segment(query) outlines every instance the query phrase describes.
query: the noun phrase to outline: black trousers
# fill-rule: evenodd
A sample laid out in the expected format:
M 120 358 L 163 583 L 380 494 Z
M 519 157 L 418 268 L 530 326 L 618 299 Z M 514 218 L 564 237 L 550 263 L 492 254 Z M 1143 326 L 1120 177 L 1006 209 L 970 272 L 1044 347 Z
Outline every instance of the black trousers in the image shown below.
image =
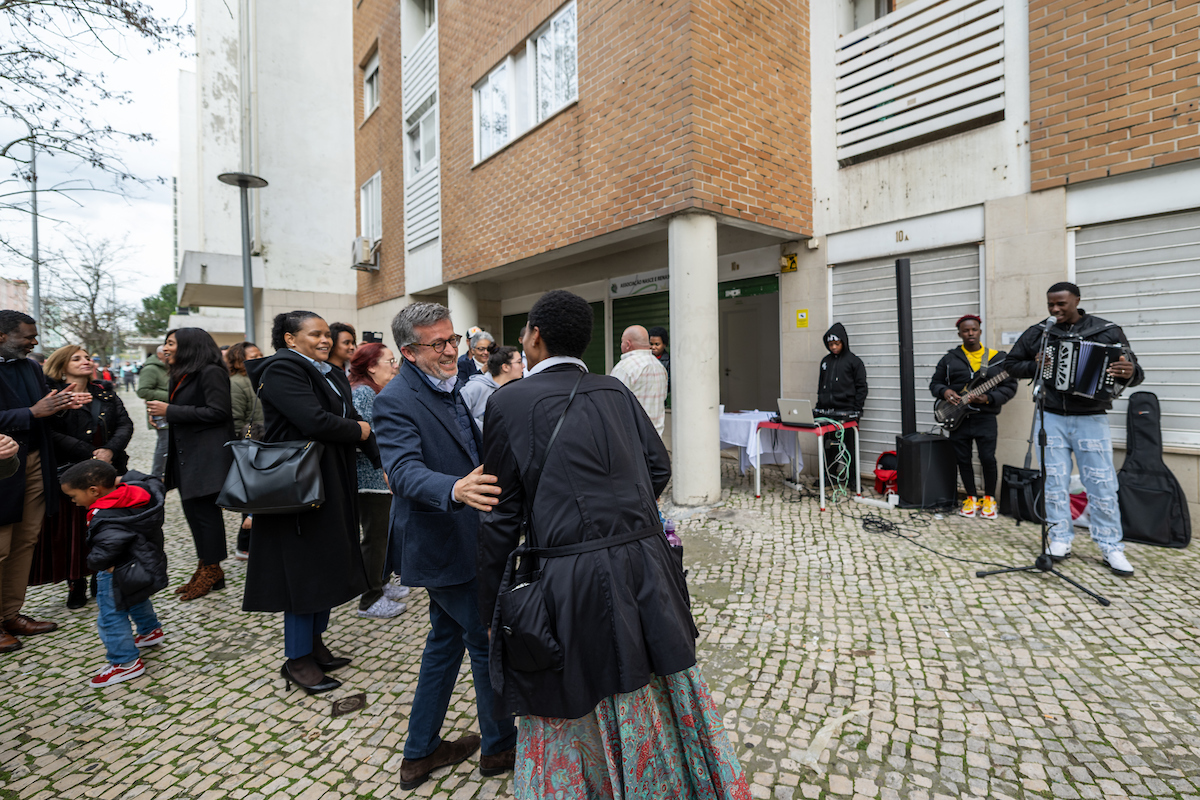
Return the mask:
M 997 419 L 995 414 L 975 413 L 967 418 L 957 430 L 951 432 L 950 438 L 954 446 L 960 478 L 969 497 L 978 497 L 972 460 L 972 443 L 977 450 L 984 482 L 985 495 L 996 498 L 998 468 L 995 454 L 997 439 Z
M 204 566 L 217 564 L 228 556 L 224 521 L 222 509 L 216 505 L 217 494 L 181 500 L 182 509 L 192 534 L 198 558 Z
M 364 564 L 367 574 L 368 590 L 361 596 L 359 606 L 360 610 L 366 610 L 383 596 L 383 591 L 386 575 L 390 527 L 389 523 L 392 495 L 386 494 L 364 492 L 358 494 L 361 527 L 362 531 L 361 548 Z

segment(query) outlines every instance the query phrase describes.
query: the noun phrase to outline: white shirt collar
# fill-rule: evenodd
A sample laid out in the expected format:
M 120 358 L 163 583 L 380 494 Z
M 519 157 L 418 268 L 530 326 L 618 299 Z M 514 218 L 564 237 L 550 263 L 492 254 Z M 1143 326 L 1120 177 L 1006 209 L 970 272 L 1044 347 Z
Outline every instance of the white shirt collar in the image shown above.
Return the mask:
M 577 366 L 587 373 L 588 371 L 586 364 L 579 358 L 565 356 L 550 356 L 529 369 L 528 375 L 534 375 L 550 367 L 562 364 L 572 364 Z

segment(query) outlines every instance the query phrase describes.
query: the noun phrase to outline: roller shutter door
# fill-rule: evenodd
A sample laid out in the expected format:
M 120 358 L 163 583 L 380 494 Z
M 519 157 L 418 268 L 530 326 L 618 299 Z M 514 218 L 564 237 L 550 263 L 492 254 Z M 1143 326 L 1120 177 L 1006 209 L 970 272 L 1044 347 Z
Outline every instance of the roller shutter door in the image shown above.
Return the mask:
M 853 352 L 865 362 L 869 392 L 860 427 L 863 471 L 871 471 L 880 452 L 895 449 L 895 437 L 901 433 L 900 408 L 899 348 L 895 282 L 895 257 L 836 265 L 832 271 L 833 321 L 844 324 Z M 932 401 L 928 386 L 937 363 L 947 350 L 960 344 L 954 328 L 955 321 L 966 313 L 979 313 L 979 246 L 972 245 L 911 254 L 915 383 L 918 431 L 927 431 L 933 426 Z
M 635 325 L 641 325 L 648 329 L 655 326 L 661 326 L 670 329 L 669 303 L 669 291 L 660 291 L 651 293 L 612 299 L 612 327 L 613 355 L 614 365 L 621 359 L 621 337 L 626 328 Z
M 1145 382 L 1116 402 L 1109 417 L 1114 440 L 1125 442 L 1125 414 L 1128 395 L 1140 390 L 1155 392 L 1161 403 L 1163 442 L 1166 446 L 1200 447 L 1200 315 L 1200 211 L 1187 212 L 1086 227 L 1075 233 L 1076 282 L 1082 291 L 1081 308 L 1121 325 L 1146 374 Z

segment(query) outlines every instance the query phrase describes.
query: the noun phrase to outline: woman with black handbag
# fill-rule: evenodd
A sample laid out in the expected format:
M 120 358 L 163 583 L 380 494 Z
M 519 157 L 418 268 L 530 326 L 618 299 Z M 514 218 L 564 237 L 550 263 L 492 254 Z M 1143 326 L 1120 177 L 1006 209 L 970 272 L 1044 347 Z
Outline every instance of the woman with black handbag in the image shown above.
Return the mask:
M 223 512 L 215 503 L 233 458 L 225 444 L 234 437 L 229 372 L 218 346 L 209 333 L 200 328 L 186 327 L 168 332 L 163 350 L 169 369 L 169 393 L 167 402 L 147 401 L 147 409 L 152 416 L 165 416 L 169 426 L 169 441 L 165 483 L 167 489 L 178 488 L 184 514 L 191 530 L 198 557 L 198 567 L 189 581 L 175 590 L 182 601 L 190 601 L 224 588 L 225 582 L 221 561 L 228 555 Z
M 116 392 L 95 380 L 96 368 L 87 351 L 81 345 L 67 345 L 53 352 L 47 359 L 44 369 L 49 388 L 90 395 L 90 402 L 47 418 L 60 474 L 73 464 L 95 458 L 112 464 L 120 475 L 126 472 L 128 461 L 126 449 L 132 437 L 134 425 Z M 45 516 L 42 531 L 35 549 L 29 580 L 29 586 L 51 584 L 67 580 L 69 589 L 66 605 L 73 610 L 87 604 L 86 577 L 92 572 L 87 568 L 86 509 L 78 508 L 67 496 L 56 490 L 58 514 Z
M 332 608 L 361 595 L 368 586 L 358 537 L 356 450 L 360 447 L 376 468 L 380 457 L 369 424 L 360 420 L 352 401 L 350 385 L 343 372 L 326 364 L 332 343 L 329 327 L 320 316 L 303 310 L 277 315 L 271 336 L 276 355 L 245 364 L 264 410 L 264 443 L 311 441 L 323 444 L 320 463 L 325 500 L 317 508 L 296 512 L 254 515 L 254 556 L 248 562 L 243 611 L 283 612 L 286 660 L 279 670 L 287 683 L 300 685 L 309 695 L 329 691 L 342 684 L 324 673 L 348 665 L 350 658 L 334 656 L 322 640 Z
M 234 419 L 234 429 L 238 438 L 261 438 L 263 425 L 262 407 L 255 400 L 255 393 L 245 368 L 245 362 L 262 358 L 263 354 L 255 343 L 244 341 L 229 347 L 223 354 L 231 375 L 231 397 Z M 248 560 L 252 519 L 250 515 L 244 514 L 238 534 L 234 557 L 243 561 Z
M 690 613 L 684 574 L 665 537 L 656 501 L 671 476 L 667 449 L 635 396 L 614 377 L 588 374 L 581 357 L 591 338 L 593 312 L 584 298 L 558 289 L 541 297 L 530 311 L 524 342 L 530 376 L 502 387 L 489 400 L 483 438 L 484 467 L 502 489 L 498 504 L 481 519 L 477 563 L 481 619 L 491 620 L 490 668 L 493 688 L 504 712 L 519 716 L 513 792 L 519 800 L 559 797 L 660 798 L 731 800 L 750 797 L 749 789 L 716 705 L 698 670 L 695 653 L 697 630 Z

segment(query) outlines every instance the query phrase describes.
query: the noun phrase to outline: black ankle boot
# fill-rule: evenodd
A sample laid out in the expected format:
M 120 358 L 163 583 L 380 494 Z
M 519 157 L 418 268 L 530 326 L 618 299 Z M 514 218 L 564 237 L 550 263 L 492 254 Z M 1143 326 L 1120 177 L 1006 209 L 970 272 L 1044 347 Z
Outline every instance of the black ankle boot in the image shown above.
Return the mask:
M 85 579 L 72 579 L 68 581 L 69 592 L 66 602 L 67 609 L 78 609 L 84 607 L 87 602 L 87 583 Z

